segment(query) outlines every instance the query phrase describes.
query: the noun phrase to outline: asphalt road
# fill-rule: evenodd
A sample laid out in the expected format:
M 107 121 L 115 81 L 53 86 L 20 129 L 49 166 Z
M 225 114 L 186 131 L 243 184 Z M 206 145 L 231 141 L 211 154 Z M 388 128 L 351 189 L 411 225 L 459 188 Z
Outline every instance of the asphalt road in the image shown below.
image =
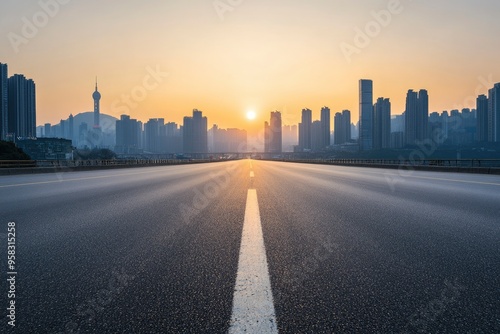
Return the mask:
M 0 176 L 0 211 L 2 330 L 9 333 L 238 333 L 234 319 L 246 314 L 232 305 L 264 305 L 267 312 L 252 311 L 248 321 L 267 321 L 269 333 L 489 333 L 500 333 L 500 176 L 427 172 L 401 172 L 390 170 L 244 160 L 236 162 L 53 174 Z M 15 298 L 8 298 L 6 241 L 8 222 L 16 222 Z M 15 300 L 15 327 L 8 325 L 7 309 L 10 300 Z M 250 299 L 256 295 L 269 296 L 273 297 L 262 302 Z M 250 283 L 253 270 L 258 273 L 256 283 Z M 263 246 L 251 248 L 263 239 Z

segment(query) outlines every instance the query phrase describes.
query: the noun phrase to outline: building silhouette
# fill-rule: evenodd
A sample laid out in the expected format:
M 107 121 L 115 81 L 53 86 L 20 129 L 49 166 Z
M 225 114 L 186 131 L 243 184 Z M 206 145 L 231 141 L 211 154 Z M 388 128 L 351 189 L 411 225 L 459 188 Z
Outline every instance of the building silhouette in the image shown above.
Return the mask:
M 8 131 L 8 68 L 7 64 L 0 63 L 0 140 L 6 140 Z
M 24 75 L 16 74 L 8 79 L 8 132 L 15 138 L 36 138 L 36 101 L 35 84 L 32 79 L 27 79 Z
M 335 114 L 334 119 L 334 145 L 340 145 L 345 144 L 351 140 L 351 116 L 349 110 L 345 110 L 341 113 L 339 112 Z
M 140 138 L 142 134 L 142 124 L 135 119 L 131 119 L 129 115 L 121 115 L 121 119 L 116 121 L 116 140 L 115 151 L 116 153 L 131 154 L 138 153 L 140 146 Z
M 264 137 L 265 145 L 265 152 L 270 153 L 282 153 L 282 125 L 281 112 L 277 111 L 270 113 L 270 123 L 265 122 L 264 126 L 265 134 L 265 139 Z
M 476 137 L 477 141 L 482 142 L 488 142 L 488 99 L 486 95 L 479 95 L 476 101 L 477 118 L 476 121 Z
M 95 90 L 92 95 L 92 97 L 94 101 L 94 128 L 99 128 L 100 126 L 100 103 L 101 95 L 98 90 L 97 81 L 97 77 L 96 80 Z
M 45 123 L 44 126 L 44 137 L 48 138 L 51 137 L 51 124 L 49 123 Z
M 322 121 L 318 120 L 312 122 L 311 129 L 311 150 L 315 152 L 317 152 L 321 151 L 325 149 L 324 142 L 323 129 L 323 125 Z
M 391 138 L 391 105 L 390 100 L 382 97 L 378 98 L 373 108 L 374 112 L 373 149 L 385 149 L 390 148 Z
M 406 99 L 405 122 L 405 145 L 416 145 L 424 140 L 428 138 L 428 133 L 429 103 L 427 91 L 422 89 L 418 93 L 412 90 L 408 91 Z
M 294 150 L 294 146 L 298 145 L 298 126 L 296 125 L 283 125 L 282 130 L 283 152 L 293 152 Z
M 311 150 L 312 148 L 311 142 L 312 138 L 311 134 L 312 126 L 312 111 L 309 109 L 303 109 L 302 112 L 301 122 L 299 125 L 299 146 L 300 150 Z
M 165 122 L 163 118 L 153 118 L 148 120 L 144 125 L 144 150 L 149 153 L 164 153 L 165 151 L 164 145 L 165 147 L 166 136 L 165 132 L 164 127 Z
M 70 114 L 68 120 L 68 127 L 67 139 L 71 140 L 72 142 L 73 145 L 76 141 L 74 137 L 74 118 L 72 114 Z
M 247 151 L 247 134 L 246 130 L 243 130 L 234 128 L 224 129 L 220 129 L 217 125 L 213 125 L 213 127 L 209 131 L 209 151 L 215 153 L 238 153 Z
M 500 83 L 496 83 L 494 87 L 489 90 L 488 95 L 488 140 L 491 142 L 500 142 Z
M 325 106 L 321 110 L 320 118 L 321 124 L 321 139 L 322 137 L 321 145 L 321 149 L 324 149 L 330 146 L 331 142 L 331 112 L 329 108 Z
M 184 153 L 192 154 L 195 153 L 208 153 L 208 139 L 207 135 L 208 127 L 207 117 L 203 117 L 202 112 L 194 108 L 192 117 L 184 117 L 183 130 L 183 145 Z
M 359 127 L 360 125 L 359 134 L 359 147 L 361 151 L 370 150 L 373 148 L 373 81 L 371 80 L 361 79 L 359 82 Z

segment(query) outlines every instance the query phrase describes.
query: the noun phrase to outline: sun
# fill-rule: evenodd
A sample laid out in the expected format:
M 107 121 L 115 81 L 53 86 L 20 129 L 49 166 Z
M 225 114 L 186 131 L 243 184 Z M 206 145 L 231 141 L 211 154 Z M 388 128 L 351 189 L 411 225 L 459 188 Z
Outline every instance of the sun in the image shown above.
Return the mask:
M 247 110 L 246 117 L 249 120 L 254 120 L 256 117 L 256 112 L 252 110 L 248 111 Z

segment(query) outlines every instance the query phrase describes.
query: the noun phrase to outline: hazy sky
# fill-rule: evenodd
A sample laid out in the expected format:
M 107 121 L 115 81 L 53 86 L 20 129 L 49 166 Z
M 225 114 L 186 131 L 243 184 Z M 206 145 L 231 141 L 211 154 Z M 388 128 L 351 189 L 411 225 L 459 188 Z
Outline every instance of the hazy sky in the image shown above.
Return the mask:
M 35 80 L 37 87 L 37 124 L 56 123 L 69 115 L 93 109 L 92 97 L 95 75 L 99 77 L 99 89 L 102 95 L 101 112 L 118 117 L 124 113 L 144 121 L 155 116 L 180 123 L 195 108 L 202 110 L 211 124 L 216 123 L 220 126 L 260 129 L 272 110 L 282 110 L 284 123 L 293 124 L 299 122 L 301 108 L 311 108 L 316 119 L 322 106 L 329 106 L 333 112 L 350 109 L 355 122 L 358 117 L 358 79 L 374 79 L 374 98 L 382 96 L 391 98 L 393 115 L 403 113 L 406 90 L 424 88 L 429 91 L 431 112 L 473 106 L 473 98 L 500 80 L 500 45 L 498 41 L 500 2 L 492 0 L 473 1 L 389 0 L 185 0 L 181 1 L 163 0 L 47 0 L 37 1 L 1 0 L 0 5 L 0 62 L 9 64 L 9 74 L 22 73 Z M 246 110 L 257 111 L 258 118 L 252 123 L 245 118 Z M 383 11 L 378 23 L 373 13 Z M 360 37 L 359 30 L 368 32 L 365 38 Z M 126 96 L 131 97 L 127 105 L 122 99 Z M 149 72 L 161 72 L 155 78 Z

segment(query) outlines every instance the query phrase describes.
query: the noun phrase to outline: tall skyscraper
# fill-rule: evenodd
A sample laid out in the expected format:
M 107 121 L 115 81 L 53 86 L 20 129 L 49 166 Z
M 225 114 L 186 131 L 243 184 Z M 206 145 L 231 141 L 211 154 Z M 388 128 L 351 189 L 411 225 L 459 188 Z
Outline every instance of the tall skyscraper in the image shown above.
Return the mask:
M 265 148 L 266 152 L 273 153 L 282 153 L 282 124 L 281 113 L 277 111 L 274 112 L 271 112 L 270 117 L 270 123 L 265 125 Z
M 489 90 L 488 103 L 488 140 L 491 142 L 500 142 L 500 83 L 496 83 L 493 88 Z
M 322 148 L 323 149 L 329 146 L 330 146 L 331 130 L 331 113 L 329 108 L 324 106 L 321 110 L 321 119 L 320 117 L 321 125 L 321 132 L 322 140 L 321 144 Z
M 323 146 L 324 142 L 323 134 L 322 129 L 323 125 L 321 121 L 317 120 L 318 121 L 313 121 L 311 127 L 311 150 L 315 152 L 322 151 L 325 147 Z
M 115 151 L 119 153 L 135 153 L 139 147 L 139 137 L 140 133 L 138 130 L 139 125 L 136 119 L 132 119 L 127 115 L 121 115 L 121 119 L 116 121 L 116 142 Z
M 72 142 L 72 144 L 76 141 L 74 137 L 74 118 L 72 114 L 71 113 L 68 119 L 68 140 L 69 138 Z
M 298 126 L 296 125 L 285 125 L 282 127 L 283 147 L 283 151 L 286 152 L 293 152 L 294 148 L 294 146 L 298 145 Z
M 35 84 L 32 79 L 26 79 L 24 75 L 16 74 L 8 79 L 8 132 L 14 135 L 15 138 L 36 138 L 36 101 Z
M 351 141 L 352 137 L 352 131 L 351 116 L 351 112 L 348 110 L 343 110 L 342 113 L 345 130 L 345 142 L 347 142 Z
M 424 140 L 428 138 L 428 127 L 429 105 L 428 94 L 426 90 L 420 90 L 418 93 L 410 89 L 407 94 L 405 116 L 405 145 L 416 145 Z
M 481 95 L 477 97 L 476 104 L 477 116 L 476 123 L 477 132 L 476 137 L 477 141 L 482 142 L 488 142 L 488 99 L 486 95 Z
M 370 150 L 373 148 L 373 84 L 372 80 L 361 79 L 359 82 L 359 121 L 360 125 L 359 134 L 359 146 L 361 151 Z
M 345 144 L 351 140 L 351 123 L 350 118 L 351 120 L 350 111 L 345 109 L 342 113 L 339 112 L 335 114 L 334 119 L 334 144 L 337 145 Z
M 183 132 L 183 145 L 185 153 L 208 153 L 208 126 L 207 117 L 203 117 L 201 112 L 194 108 L 192 117 L 184 117 Z
M 49 123 L 45 123 L 44 126 L 44 137 L 48 138 L 52 136 L 51 131 L 51 124 Z
M 311 135 L 312 119 L 312 111 L 309 109 L 303 109 L 302 112 L 302 120 L 300 124 L 299 125 L 299 147 L 302 149 L 309 150 L 312 148 L 311 143 L 311 139 L 312 139 Z
M 94 93 L 92 95 L 94 102 L 94 128 L 99 128 L 100 126 L 100 103 L 101 95 L 98 90 L 97 82 L 97 78 L 96 77 L 96 82 L 95 89 Z
M 165 136 L 162 136 L 163 129 L 164 125 L 164 118 L 153 118 L 144 124 L 144 135 L 145 141 L 144 148 L 147 152 L 156 153 L 164 153 L 164 146 Z M 127 119 L 127 116 L 121 120 L 125 122 L 131 122 L 130 118 Z M 117 130 L 117 141 L 118 139 L 118 127 Z M 122 136 L 121 132 L 119 136 Z
M 421 89 L 419 92 L 418 99 L 419 103 L 418 103 L 417 126 L 417 140 L 422 141 L 429 138 L 428 131 L 429 123 L 428 125 L 429 111 L 429 98 L 427 90 Z
M 8 68 L 7 64 L 0 63 L 0 140 L 5 140 L 7 136 L 8 130 Z
M 383 149 L 390 148 L 391 126 L 391 104 L 389 99 L 383 98 L 379 98 L 373 108 L 374 110 L 374 129 L 373 133 L 374 139 L 373 144 L 375 149 Z

